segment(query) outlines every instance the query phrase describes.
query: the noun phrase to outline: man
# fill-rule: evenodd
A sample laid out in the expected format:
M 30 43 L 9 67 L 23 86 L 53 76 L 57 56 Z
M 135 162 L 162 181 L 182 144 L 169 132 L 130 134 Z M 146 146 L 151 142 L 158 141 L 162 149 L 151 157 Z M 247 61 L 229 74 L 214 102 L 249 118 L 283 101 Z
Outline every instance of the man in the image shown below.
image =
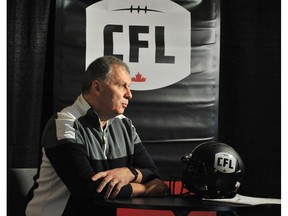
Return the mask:
M 160 179 L 158 172 L 152 160 L 141 141 L 130 119 L 122 115 L 127 107 L 132 95 L 129 87 L 131 83 L 129 68 L 125 63 L 113 56 L 104 56 L 91 63 L 84 75 L 82 93 L 73 104 L 53 116 L 48 122 L 43 133 L 42 139 L 43 153 L 41 166 L 36 177 L 37 179 L 28 196 L 30 200 L 26 209 L 26 216 L 58 216 L 75 215 L 79 216 L 92 215 L 116 215 L 116 209 L 102 209 L 93 205 L 100 198 L 109 199 L 142 196 L 163 196 L 168 194 L 168 188 Z

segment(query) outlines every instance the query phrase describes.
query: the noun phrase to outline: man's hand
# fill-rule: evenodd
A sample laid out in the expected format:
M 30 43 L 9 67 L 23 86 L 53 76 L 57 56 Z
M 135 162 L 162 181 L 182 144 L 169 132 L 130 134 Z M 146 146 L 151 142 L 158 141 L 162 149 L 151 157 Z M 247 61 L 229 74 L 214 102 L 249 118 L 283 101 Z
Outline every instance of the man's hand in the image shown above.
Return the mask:
M 102 178 L 103 178 L 96 191 L 100 194 L 107 184 L 107 188 L 106 191 L 104 195 L 104 199 L 106 199 L 111 198 L 111 199 L 115 198 L 123 186 L 127 185 L 134 177 L 134 176 L 131 172 L 127 167 L 123 167 L 121 168 L 117 168 L 105 171 L 99 172 L 92 177 L 92 181 L 96 181 Z

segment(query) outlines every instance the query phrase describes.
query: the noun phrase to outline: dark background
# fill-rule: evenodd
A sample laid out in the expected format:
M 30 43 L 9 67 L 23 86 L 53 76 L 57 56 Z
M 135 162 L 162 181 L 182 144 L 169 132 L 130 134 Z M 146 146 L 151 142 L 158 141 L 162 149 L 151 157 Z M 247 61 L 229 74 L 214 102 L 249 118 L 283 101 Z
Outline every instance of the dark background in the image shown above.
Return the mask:
M 244 183 L 241 188 L 244 193 L 249 195 L 272 196 L 280 197 L 281 171 L 281 72 L 281 5 L 279 0 L 273 1 L 246 1 L 224 0 L 222 3 L 222 19 L 220 67 L 219 134 L 219 140 L 233 144 L 245 163 L 247 172 Z
M 281 0 L 221 0 L 221 9 L 220 77 L 219 108 L 219 132 L 218 139 L 234 147 L 242 157 L 246 168 L 246 176 L 239 193 L 244 195 L 264 197 L 275 197 L 280 198 L 281 194 Z M 7 117 L 7 158 L 8 168 L 29 167 L 37 167 L 38 161 L 40 136 L 44 125 L 53 112 L 53 61 L 55 2 L 47 0 L 8 0 L 7 5 Z M 151 153 L 152 157 L 165 151 L 169 154 L 175 154 L 180 156 L 183 152 L 177 152 L 170 143 L 160 143 Z M 172 168 L 177 169 L 179 161 L 170 161 L 167 157 L 168 163 L 162 165 L 157 158 L 154 159 L 165 179 L 170 175 L 169 168 L 171 162 Z M 146 143 L 148 150 L 155 144 Z M 186 146 L 187 142 L 180 145 Z

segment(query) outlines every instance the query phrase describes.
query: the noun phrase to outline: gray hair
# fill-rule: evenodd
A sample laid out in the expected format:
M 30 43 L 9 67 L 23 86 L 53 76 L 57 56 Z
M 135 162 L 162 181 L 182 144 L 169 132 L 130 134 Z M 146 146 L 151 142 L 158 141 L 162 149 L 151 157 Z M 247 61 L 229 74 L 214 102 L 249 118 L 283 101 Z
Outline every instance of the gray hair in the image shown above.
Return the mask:
M 112 72 L 112 66 L 116 64 L 121 66 L 125 68 L 130 75 L 130 71 L 129 68 L 126 63 L 125 63 L 120 59 L 113 56 L 104 56 L 99 58 L 98 58 L 91 63 L 88 67 L 84 74 L 83 78 L 82 91 L 84 93 L 89 91 L 92 83 L 95 80 L 99 80 L 104 81 L 108 80 Z

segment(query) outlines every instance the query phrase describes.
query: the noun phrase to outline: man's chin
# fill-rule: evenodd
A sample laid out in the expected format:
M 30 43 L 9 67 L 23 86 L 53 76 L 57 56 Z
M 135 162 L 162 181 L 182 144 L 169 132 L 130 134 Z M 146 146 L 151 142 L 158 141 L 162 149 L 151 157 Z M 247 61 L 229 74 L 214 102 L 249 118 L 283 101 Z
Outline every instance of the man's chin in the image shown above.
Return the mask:
M 125 110 L 126 109 L 120 109 L 122 110 L 118 110 L 116 113 L 117 117 L 119 115 L 123 115 Z

